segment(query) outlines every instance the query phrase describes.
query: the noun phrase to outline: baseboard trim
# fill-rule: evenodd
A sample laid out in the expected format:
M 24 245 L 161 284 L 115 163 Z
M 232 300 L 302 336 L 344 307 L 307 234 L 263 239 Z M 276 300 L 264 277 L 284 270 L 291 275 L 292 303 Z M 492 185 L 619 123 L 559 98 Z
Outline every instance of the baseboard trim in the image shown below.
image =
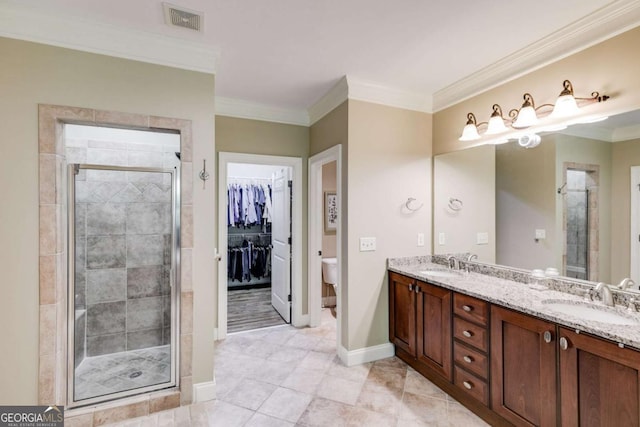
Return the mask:
M 338 351 L 338 356 L 343 363 L 348 366 L 352 366 L 392 357 L 395 353 L 395 347 L 390 343 L 358 349 L 357 350 L 349 351 L 342 346 L 339 346 Z
M 193 403 L 198 403 L 213 400 L 216 398 L 216 385 L 215 380 L 213 381 L 198 383 L 193 385 Z

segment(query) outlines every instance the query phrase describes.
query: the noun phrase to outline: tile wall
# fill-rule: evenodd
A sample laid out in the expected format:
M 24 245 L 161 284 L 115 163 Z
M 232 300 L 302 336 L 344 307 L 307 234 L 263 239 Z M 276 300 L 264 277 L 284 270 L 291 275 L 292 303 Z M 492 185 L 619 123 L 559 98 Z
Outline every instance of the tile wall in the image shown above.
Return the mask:
M 76 178 L 75 228 L 76 232 L 75 280 L 76 324 L 76 365 L 85 355 L 89 357 L 161 345 L 170 343 L 170 321 L 171 215 L 171 182 L 169 174 L 142 172 L 105 171 L 88 169 L 80 171 Z M 172 168 L 180 162 L 175 155 L 179 148 L 179 140 L 174 145 L 127 143 L 97 140 L 66 138 L 66 152 L 67 163 L 83 163 L 119 166 L 138 166 Z M 86 337 L 86 342 L 81 344 L 83 331 Z

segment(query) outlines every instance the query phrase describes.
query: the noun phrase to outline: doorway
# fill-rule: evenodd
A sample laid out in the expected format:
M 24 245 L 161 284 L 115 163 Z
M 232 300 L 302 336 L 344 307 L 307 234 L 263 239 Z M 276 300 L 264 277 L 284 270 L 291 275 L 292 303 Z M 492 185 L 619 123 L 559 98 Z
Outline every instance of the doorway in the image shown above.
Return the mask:
M 229 333 L 288 323 L 298 326 L 306 325 L 299 297 L 302 293 L 300 252 L 302 239 L 302 218 L 301 193 L 302 163 L 300 158 L 256 155 L 235 153 L 219 153 L 219 253 L 223 268 L 219 268 L 218 315 L 217 339 L 223 339 Z
M 341 325 L 346 295 L 345 283 L 342 279 L 346 267 L 343 263 L 342 248 L 342 174 L 341 145 L 337 145 L 309 158 L 309 217 L 308 221 L 309 229 L 308 272 L 310 327 L 319 326 L 322 320 L 323 305 L 329 306 L 334 304 L 331 298 L 335 294 L 335 306 L 333 310 L 336 320 L 336 341 L 338 353 L 342 358 L 345 352 L 341 350 Z M 329 276 L 332 262 L 335 262 L 335 277 L 330 279 Z M 327 285 L 327 282 L 335 282 L 335 284 Z M 323 276 L 323 264 L 325 272 Z

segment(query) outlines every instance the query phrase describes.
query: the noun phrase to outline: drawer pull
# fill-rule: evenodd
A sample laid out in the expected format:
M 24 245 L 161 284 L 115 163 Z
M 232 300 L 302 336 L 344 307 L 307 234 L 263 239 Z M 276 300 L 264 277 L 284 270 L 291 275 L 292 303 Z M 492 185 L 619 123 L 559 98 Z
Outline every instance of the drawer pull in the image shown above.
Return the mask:
M 464 356 L 463 359 L 466 363 L 470 363 L 469 364 L 473 362 L 473 358 L 469 356 Z
M 567 350 L 568 348 L 568 341 L 565 337 L 561 337 L 559 342 L 561 350 Z
M 473 334 L 471 331 L 465 330 L 461 333 L 465 336 L 465 337 L 470 338 L 474 335 Z
M 409 284 L 408 288 L 411 293 L 413 290 L 413 284 Z
M 552 339 L 552 333 L 549 331 L 545 331 L 543 335 L 543 336 L 545 343 L 551 343 Z
M 464 381 L 463 384 L 466 389 L 471 390 L 473 388 L 473 384 L 467 381 Z
M 474 309 L 471 306 L 467 305 L 463 305 L 462 308 L 465 312 L 470 312 Z

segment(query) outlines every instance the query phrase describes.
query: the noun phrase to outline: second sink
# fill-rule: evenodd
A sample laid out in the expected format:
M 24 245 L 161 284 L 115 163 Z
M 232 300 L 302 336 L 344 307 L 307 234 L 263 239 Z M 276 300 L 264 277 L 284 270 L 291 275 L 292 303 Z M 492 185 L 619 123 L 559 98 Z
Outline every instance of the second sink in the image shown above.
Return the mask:
M 542 301 L 546 308 L 555 312 L 572 316 L 584 320 L 619 325 L 636 325 L 640 324 L 640 319 L 639 319 L 619 313 L 612 309 L 600 305 L 583 302 L 551 299 Z

